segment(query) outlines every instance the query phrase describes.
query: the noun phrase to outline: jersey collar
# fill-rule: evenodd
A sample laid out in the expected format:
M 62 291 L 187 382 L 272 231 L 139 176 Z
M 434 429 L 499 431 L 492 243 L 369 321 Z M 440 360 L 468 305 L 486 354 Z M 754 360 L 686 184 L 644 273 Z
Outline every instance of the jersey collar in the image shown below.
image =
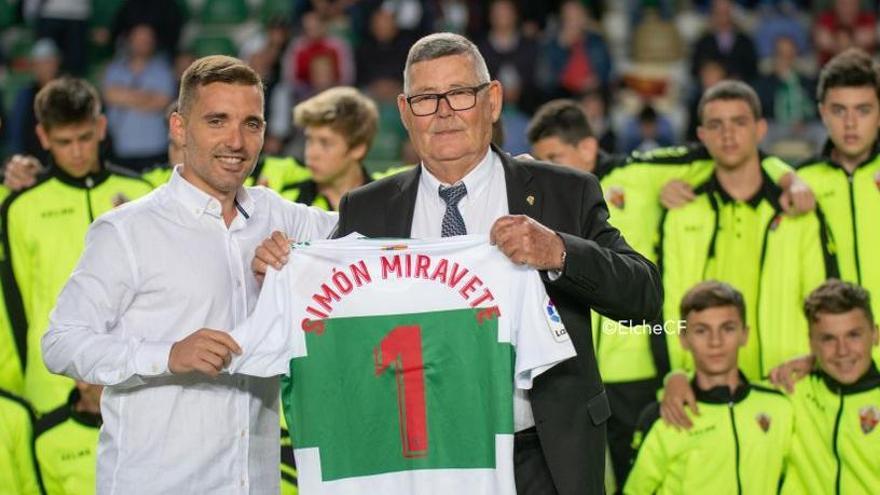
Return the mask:
M 751 387 L 749 382 L 740 369 L 739 374 L 740 383 L 735 390 L 731 393 L 730 388 L 726 386 L 719 386 L 706 390 L 702 389 L 698 387 L 696 377 L 691 380 L 691 386 L 694 391 L 697 401 L 712 404 L 721 404 L 738 403 L 745 399 L 748 395 Z
M 873 361 L 867 372 L 855 382 L 851 384 L 842 384 L 821 370 L 816 371 L 815 374 L 820 377 L 831 392 L 843 394 L 844 395 L 856 394 L 877 388 L 880 388 L 880 374 L 875 363 Z
M 772 180 L 761 166 L 762 185 L 752 197 L 744 202 L 753 208 L 757 208 L 760 205 L 761 201 L 766 199 L 776 210 L 781 211 L 782 209 L 778 201 L 782 191 Z M 717 193 L 717 196 L 723 204 L 728 204 L 736 201 L 721 185 L 716 176 L 713 172 L 711 177 L 701 186 L 697 188 L 695 192 L 699 194 L 703 192 L 710 193 Z
M 58 179 L 62 183 L 81 189 L 90 189 L 99 185 L 108 179 L 111 174 L 101 158 L 99 156 L 99 170 L 78 178 L 69 174 L 56 164 L 50 154 L 48 161 L 48 170 L 47 174 L 51 177 Z
M 811 160 L 806 163 L 818 161 L 824 161 L 836 168 L 838 168 L 848 174 L 849 172 L 838 162 L 832 159 L 831 154 L 834 149 L 834 145 L 831 139 L 827 139 L 817 160 Z M 873 145 L 869 155 L 861 162 L 856 166 L 856 170 L 873 162 L 880 153 L 880 138 Z

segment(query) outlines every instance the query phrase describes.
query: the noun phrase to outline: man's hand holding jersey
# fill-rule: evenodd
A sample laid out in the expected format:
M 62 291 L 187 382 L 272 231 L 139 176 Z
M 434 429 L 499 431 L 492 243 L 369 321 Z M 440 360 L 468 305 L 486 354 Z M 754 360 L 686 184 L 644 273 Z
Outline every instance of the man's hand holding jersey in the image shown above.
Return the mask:
M 168 366 L 170 371 L 175 374 L 198 372 L 214 377 L 218 376 L 229 364 L 232 358 L 232 354 L 241 354 L 241 349 L 237 342 L 226 332 L 203 328 L 194 332 L 188 336 L 172 345 L 169 355 Z

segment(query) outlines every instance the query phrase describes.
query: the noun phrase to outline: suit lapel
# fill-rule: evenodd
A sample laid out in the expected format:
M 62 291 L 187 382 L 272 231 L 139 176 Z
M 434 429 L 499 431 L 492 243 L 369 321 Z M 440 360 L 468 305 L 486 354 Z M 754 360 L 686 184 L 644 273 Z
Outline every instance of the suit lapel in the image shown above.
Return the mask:
M 505 176 L 509 214 L 514 215 L 526 215 L 535 219 L 540 219 L 542 214 L 543 197 L 536 189 L 531 172 L 517 160 L 493 145 L 492 150 L 498 154 L 505 172 Z
M 421 172 L 421 166 L 417 165 L 412 170 L 399 173 L 397 179 L 398 191 L 386 202 L 386 220 L 387 224 L 386 235 L 391 237 L 410 238 L 415 205 Z

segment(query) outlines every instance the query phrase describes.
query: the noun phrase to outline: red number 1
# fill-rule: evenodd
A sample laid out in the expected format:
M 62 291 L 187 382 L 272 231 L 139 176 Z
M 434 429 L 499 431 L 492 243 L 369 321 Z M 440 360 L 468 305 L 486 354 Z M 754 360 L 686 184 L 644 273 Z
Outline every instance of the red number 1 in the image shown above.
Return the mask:
M 386 335 L 374 350 L 375 375 L 381 375 L 388 367 L 392 368 L 397 382 L 399 419 L 403 456 L 409 458 L 425 457 L 428 451 L 424 371 L 422 353 L 421 330 L 418 325 L 396 327 Z

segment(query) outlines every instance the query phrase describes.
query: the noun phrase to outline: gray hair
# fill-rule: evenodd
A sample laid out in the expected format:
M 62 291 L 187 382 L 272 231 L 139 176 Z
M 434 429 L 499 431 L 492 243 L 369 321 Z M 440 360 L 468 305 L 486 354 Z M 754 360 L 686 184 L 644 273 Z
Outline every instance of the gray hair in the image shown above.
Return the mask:
M 466 55 L 472 60 L 479 84 L 490 82 L 490 75 L 485 60 L 474 43 L 459 34 L 444 32 L 427 35 L 420 39 L 410 48 L 403 73 L 404 81 L 404 93 L 409 94 L 409 82 L 408 74 L 411 66 L 420 62 L 434 60 L 445 56 Z

